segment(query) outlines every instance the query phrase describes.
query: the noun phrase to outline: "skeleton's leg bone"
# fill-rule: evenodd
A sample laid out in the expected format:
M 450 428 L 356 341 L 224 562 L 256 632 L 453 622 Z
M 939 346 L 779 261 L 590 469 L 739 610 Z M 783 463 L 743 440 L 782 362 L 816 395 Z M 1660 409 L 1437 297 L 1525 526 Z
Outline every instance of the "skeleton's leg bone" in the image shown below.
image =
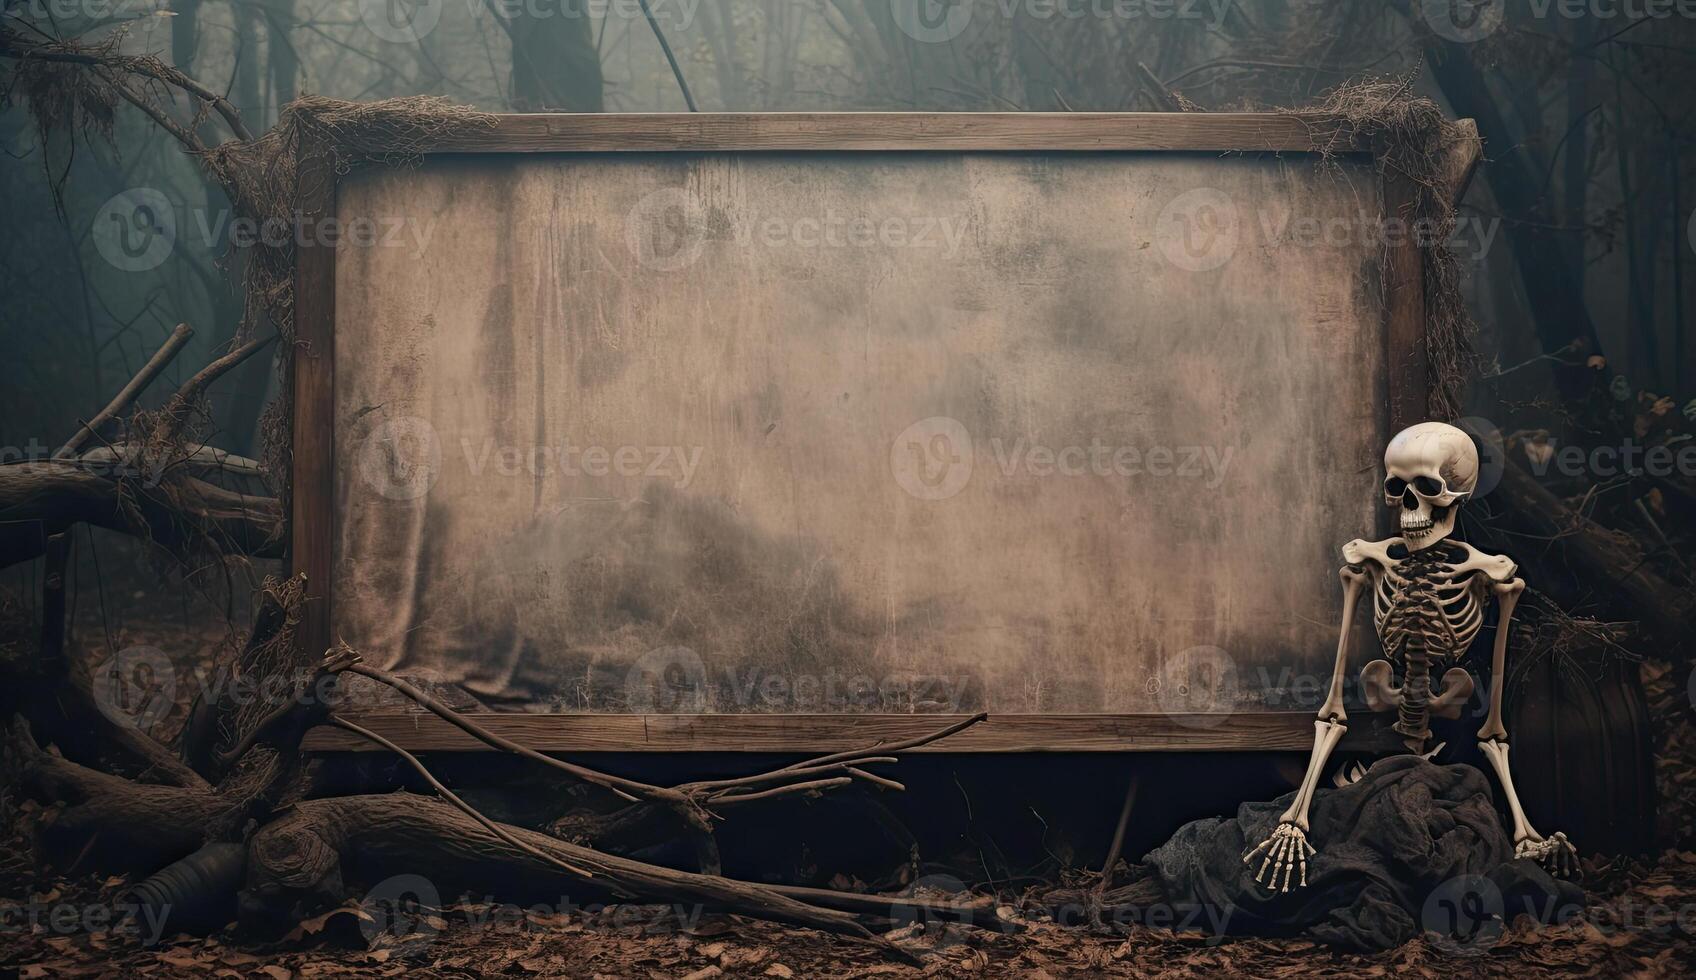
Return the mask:
M 1357 761 L 1350 767 L 1340 768 L 1333 776 L 1333 785 L 1339 788 L 1358 782 L 1365 774 L 1367 768 Z

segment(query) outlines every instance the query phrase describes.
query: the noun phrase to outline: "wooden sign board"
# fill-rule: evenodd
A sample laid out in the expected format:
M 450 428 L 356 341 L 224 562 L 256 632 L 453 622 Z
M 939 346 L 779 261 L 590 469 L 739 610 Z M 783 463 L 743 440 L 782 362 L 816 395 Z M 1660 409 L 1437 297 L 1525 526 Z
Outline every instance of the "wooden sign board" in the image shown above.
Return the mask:
M 544 750 L 821 750 L 938 729 L 946 715 L 988 711 L 992 719 L 941 750 L 1306 748 L 1336 644 L 1339 545 L 1380 527 L 1379 455 L 1393 427 L 1423 417 L 1425 385 L 1418 249 L 1382 226 L 1401 204 L 1361 147 L 1320 162 L 1327 135 L 1290 116 L 1248 114 L 503 116 L 486 135 L 436 147 L 416 166 L 367 171 L 333 184 L 304 210 L 376 232 L 353 244 L 299 250 L 293 553 L 314 597 L 301 633 L 310 650 L 342 637 L 383 668 L 458 687 L 497 711 L 489 725 Z M 361 722 L 416 748 L 476 746 L 432 717 L 365 713 Z M 320 730 L 312 748 L 354 748 L 351 737 Z

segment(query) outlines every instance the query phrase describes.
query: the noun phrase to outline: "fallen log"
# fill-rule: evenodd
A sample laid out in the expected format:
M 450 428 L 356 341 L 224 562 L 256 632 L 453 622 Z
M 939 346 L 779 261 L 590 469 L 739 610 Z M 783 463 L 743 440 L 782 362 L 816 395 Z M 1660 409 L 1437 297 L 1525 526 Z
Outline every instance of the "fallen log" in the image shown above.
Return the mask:
M 250 822 L 268 817 L 281 799 L 297 797 L 304 785 L 298 752 L 286 746 L 251 750 L 213 787 L 190 771 L 181 785 L 159 785 L 137 782 L 77 763 L 39 745 L 24 718 L 15 716 L 2 742 L 10 773 L 23 793 L 40 802 L 61 807 L 42 829 L 42 843 L 50 857 L 96 852 L 97 866 L 151 872 L 213 841 L 244 841 Z
M 1551 547 L 1560 549 L 1571 564 L 1589 572 L 1583 579 L 1611 600 L 1618 615 L 1605 617 L 1638 620 L 1665 648 L 1689 653 L 1691 640 L 1689 625 L 1696 622 L 1696 591 L 1675 587 L 1655 572 L 1631 543 L 1574 510 L 1544 487 L 1517 463 L 1510 460 L 1504 467 L 1501 481 L 1495 492 L 1511 510 L 1513 522 L 1551 541 Z
M 32 559 L 46 552 L 47 537 L 79 522 L 146 538 L 175 553 L 191 552 L 209 540 L 227 552 L 258 557 L 281 557 L 287 544 L 281 534 L 281 506 L 275 498 L 238 494 L 190 476 L 171 473 L 156 480 L 145 473 L 129 473 L 126 466 L 66 459 L 22 461 L 0 466 L 0 568 Z
M 605 854 L 520 827 L 501 825 L 501 832 L 525 845 L 517 847 L 445 802 L 404 792 L 303 801 L 257 832 L 250 843 L 247 878 L 240 901 L 243 921 L 257 928 L 274 928 L 277 920 L 292 921 L 303 910 L 335 905 L 345 898 L 344 870 L 371 881 L 402 873 L 424 875 L 445 896 L 468 890 L 484 893 L 496 882 L 516 893 L 558 895 L 561 885 L 578 888 L 586 897 L 681 903 L 826 931 L 911 963 L 914 955 L 869 932 L 852 913 L 830 910 L 787 897 L 766 887 L 716 876 L 677 871 Z M 562 870 L 561 864 L 581 868 L 587 877 Z
M 258 464 L 203 446 L 189 446 L 183 435 L 189 420 L 212 383 L 275 341 L 275 334 L 254 339 L 205 365 L 172 395 L 161 413 L 137 412 L 127 424 L 140 441 L 83 448 L 128 410 L 193 337 L 192 327 L 180 323 L 160 348 L 112 400 L 46 459 L 15 460 L 0 466 L 0 569 L 45 554 L 50 536 L 80 522 L 148 538 L 177 554 L 199 550 L 208 541 L 222 552 L 262 557 L 284 556 L 281 504 L 271 497 L 245 495 L 188 474 L 190 470 L 260 476 Z
M 205 786 L 170 786 L 142 784 L 85 767 L 39 747 L 22 719 L 14 719 L 6 741 L 7 752 L 17 769 L 19 786 L 37 800 L 65 805 L 43 829 L 42 842 L 51 858 L 82 854 L 98 838 L 100 856 L 109 866 L 150 871 L 200 848 L 209 827 L 219 824 L 244 803 L 244 793 L 222 793 Z
M 496 734 L 398 676 L 363 663 L 355 650 L 342 642 L 327 654 L 326 663 L 336 661 L 335 670 L 355 674 L 388 686 L 449 723 L 490 746 L 535 761 L 614 794 L 634 805 L 613 813 L 567 814 L 549 828 L 564 840 L 594 844 L 598 849 L 627 852 L 634 847 L 631 834 L 679 828 L 695 849 L 698 871 L 715 876 L 722 868 L 713 829 L 721 808 L 793 795 L 814 796 L 861 781 L 886 789 L 903 790 L 901 783 L 867 772 L 862 766 L 896 762 L 893 753 L 930 744 L 984 721 L 988 715 L 981 712 L 931 733 L 893 743 L 879 743 L 800 762 L 771 771 L 743 777 L 696 781 L 673 787 L 660 787 L 603 773 L 544 754 Z M 344 721 L 339 724 L 405 756 L 404 752 L 388 740 Z M 669 814 L 674 823 L 646 810 L 660 810 Z

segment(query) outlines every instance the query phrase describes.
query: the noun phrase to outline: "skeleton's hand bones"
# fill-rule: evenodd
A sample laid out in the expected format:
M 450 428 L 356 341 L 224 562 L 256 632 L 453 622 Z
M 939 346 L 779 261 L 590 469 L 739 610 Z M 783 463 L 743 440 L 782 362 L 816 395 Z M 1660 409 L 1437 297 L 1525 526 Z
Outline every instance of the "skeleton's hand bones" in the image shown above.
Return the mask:
M 1548 838 L 1528 837 L 1518 842 L 1514 855 L 1516 859 L 1529 858 L 1535 861 L 1551 874 L 1557 877 L 1570 877 L 1577 869 L 1577 852 L 1575 846 L 1569 841 L 1564 833 L 1557 832 Z
M 1292 877 L 1299 867 L 1299 887 L 1306 887 L 1307 858 L 1316 854 L 1316 850 L 1307 840 L 1305 831 L 1293 822 L 1280 822 L 1264 842 L 1244 853 L 1243 864 L 1252 866 L 1254 859 L 1264 853 L 1255 881 L 1260 884 L 1271 869 L 1271 880 L 1263 882 L 1270 888 L 1282 892 L 1289 892 Z M 1279 874 L 1283 876 L 1280 884 Z

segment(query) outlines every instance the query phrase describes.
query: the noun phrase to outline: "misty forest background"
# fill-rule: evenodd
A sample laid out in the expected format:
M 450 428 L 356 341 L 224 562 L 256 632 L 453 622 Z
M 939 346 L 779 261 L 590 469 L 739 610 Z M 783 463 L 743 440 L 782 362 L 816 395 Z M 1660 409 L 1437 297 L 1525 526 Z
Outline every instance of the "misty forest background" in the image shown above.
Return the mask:
M 1696 27 L 1690 18 L 1632 19 L 1633 5 L 1601 4 L 1612 16 L 1560 17 L 1561 5 L 1508 0 L 1506 23 L 1477 43 L 1457 43 L 1431 31 L 1424 0 L 1228 0 L 1117 5 L 1107 0 L 974 0 L 967 29 L 947 43 L 921 42 L 900 29 L 891 0 L 651 0 L 651 8 L 701 111 L 862 110 L 1031 111 L 1171 109 L 1174 91 L 1202 110 L 1302 106 L 1343 82 L 1373 76 L 1410 78 L 1413 91 L 1479 122 L 1488 161 L 1462 207 L 1458 249 L 1485 359 L 1470 408 L 1502 428 L 1572 425 L 1567 407 L 1595 394 L 1694 416 L 1696 366 L 1685 328 L 1695 254 L 1690 169 Z M 12 455 L 47 452 L 109 399 L 180 321 L 194 325 L 196 337 L 142 404 L 153 404 L 230 342 L 241 320 L 240 251 L 228 247 L 229 202 L 165 130 L 128 105 L 119 105 L 112 142 L 53 133 L 44 143 L 27 110 L 8 94 L 0 120 L 0 445 Z M 14 38 L 118 39 L 125 52 L 155 54 L 230 99 L 257 134 L 299 93 L 360 100 L 430 93 L 491 111 L 685 111 L 685 97 L 637 0 L 438 0 L 440 23 L 418 42 L 384 40 L 370 25 L 405 0 L 4 0 L 4 31 Z M 143 272 L 120 271 L 101 258 L 93 237 L 105 201 L 135 187 L 161 190 L 177 210 L 177 244 L 164 264 Z M 272 363 L 255 357 L 212 392 L 213 444 L 257 456 L 260 412 L 277 390 Z M 112 535 L 97 532 L 77 563 L 95 560 Z

